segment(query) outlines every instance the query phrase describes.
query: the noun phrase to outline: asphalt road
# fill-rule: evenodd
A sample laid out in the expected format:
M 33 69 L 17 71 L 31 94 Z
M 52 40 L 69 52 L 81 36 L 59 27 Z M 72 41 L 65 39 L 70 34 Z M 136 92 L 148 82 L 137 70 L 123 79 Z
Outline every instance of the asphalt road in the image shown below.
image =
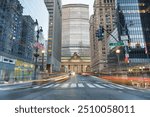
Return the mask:
M 41 85 L 36 85 L 29 87 L 21 88 L 17 88 L 17 86 L 13 87 L 14 86 L 9 87 L 9 86 L 1 88 L 0 86 L 0 99 L 3 100 L 149 100 L 150 98 L 150 90 L 146 89 L 137 89 L 135 88 L 122 85 L 114 84 L 103 80 L 99 78 L 97 78 L 93 76 L 82 76 L 78 75 L 73 77 L 72 77 L 68 80 L 64 82 L 59 83 L 61 82 L 52 83 Z

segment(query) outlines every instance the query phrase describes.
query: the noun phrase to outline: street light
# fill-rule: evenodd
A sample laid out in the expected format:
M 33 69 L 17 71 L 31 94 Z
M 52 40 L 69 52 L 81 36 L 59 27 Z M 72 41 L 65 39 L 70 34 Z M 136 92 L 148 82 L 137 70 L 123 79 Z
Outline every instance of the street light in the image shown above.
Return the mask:
M 37 62 L 39 55 L 38 50 L 39 36 L 40 33 L 44 31 L 43 30 L 42 27 L 39 27 L 37 19 L 36 20 L 35 24 L 37 27 L 37 31 L 36 31 L 37 33 L 36 37 L 37 41 L 36 39 L 36 45 L 35 46 L 36 50 L 34 54 L 35 58 L 35 64 L 34 75 L 33 80 L 36 80 L 36 74 L 37 76 L 36 72 L 37 74 L 37 69 L 38 67 Z
M 44 55 L 45 51 L 43 49 L 42 51 L 42 71 L 44 71 Z
M 121 51 L 118 49 L 117 48 L 116 53 L 118 61 L 118 65 L 120 69 L 120 60 L 119 55 Z

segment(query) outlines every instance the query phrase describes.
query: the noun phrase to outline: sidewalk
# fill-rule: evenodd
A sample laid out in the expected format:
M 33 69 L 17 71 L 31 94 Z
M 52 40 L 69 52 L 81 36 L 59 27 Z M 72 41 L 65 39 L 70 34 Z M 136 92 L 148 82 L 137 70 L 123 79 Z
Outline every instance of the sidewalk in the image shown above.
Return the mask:
M 16 82 L 9 82 L 11 83 L 7 82 L 4 82 L 4 84 L 0 84 L 0 88 L 6 87 L 9 86 L 9 87 L 13 86 L 14 88 L 14 86 L 19 87 L 28 87 L 34 85 L 38 85 L 50 82 L 57 82 L 61 81 L 59 82 L 67 80 L 69 78 L 67 74 L 66 75 L 58 76 L 58 74 L 55 78 L 54 75 L 52 78 L 51 76 L 37 80 L 22 81 Z

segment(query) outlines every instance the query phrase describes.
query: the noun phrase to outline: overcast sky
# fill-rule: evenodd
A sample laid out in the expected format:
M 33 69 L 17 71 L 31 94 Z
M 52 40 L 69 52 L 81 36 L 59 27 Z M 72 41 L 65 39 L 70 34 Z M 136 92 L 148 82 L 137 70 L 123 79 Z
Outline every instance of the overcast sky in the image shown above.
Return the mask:
M 39 25 L 43 27 L 44 35 L 45 39 L 47 39 L 48 35 L 48 13 L 45 5 L 43 1 L 45 0 L 19 0 L 24 8 L 24 15 L 30 15 L 34 20 L 37 19 L 38 19 Z M 89 5 L 90 16 L 92 13 L 93 15 L 93 6 L 94 0 L 62 0 L 62 4 L 64 5 L 65 4 L 69 4 L 80 3 Z

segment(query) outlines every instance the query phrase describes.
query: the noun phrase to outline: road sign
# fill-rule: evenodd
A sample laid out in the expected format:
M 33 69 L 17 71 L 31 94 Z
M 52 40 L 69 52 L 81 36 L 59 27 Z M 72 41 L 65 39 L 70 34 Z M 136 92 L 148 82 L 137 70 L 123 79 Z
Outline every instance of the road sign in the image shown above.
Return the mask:
M 124 43 L 122 42 L 119 42 L 115 43 L 109 43 L 109 46 L 124 46 Z
M 124 41 L 128 41 L 128 36 L 126 35 L 122 36 L 121 35 L 121 40 Z

